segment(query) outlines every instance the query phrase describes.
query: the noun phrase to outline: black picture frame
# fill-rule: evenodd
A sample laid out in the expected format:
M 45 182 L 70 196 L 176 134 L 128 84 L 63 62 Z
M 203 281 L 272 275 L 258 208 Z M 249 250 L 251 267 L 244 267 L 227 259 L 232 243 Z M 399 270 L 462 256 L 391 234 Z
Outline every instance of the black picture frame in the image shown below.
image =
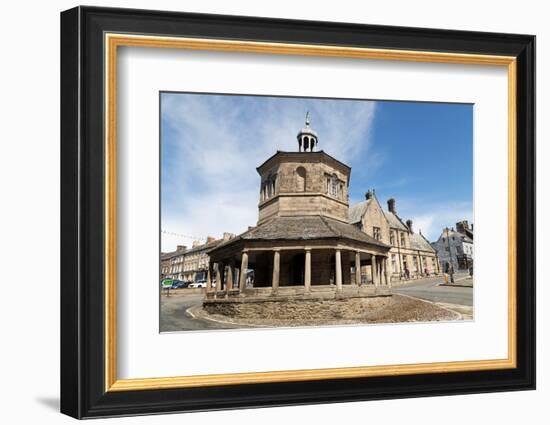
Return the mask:
M 531 35 L 488 33 L 276 19 L 89 7 L 77 7 L 61 13 L 61 412 L 76 418 L 81 418 L 322 403 L 535 389 L 535 37 Z M 513 369 L 289 382 L 153 390 L 105 392 L 104 294 L 104 154 L 104 32 L 111 32 L 311 44 L 441 52 L 516 56 L 517 62 L 517 367 Z

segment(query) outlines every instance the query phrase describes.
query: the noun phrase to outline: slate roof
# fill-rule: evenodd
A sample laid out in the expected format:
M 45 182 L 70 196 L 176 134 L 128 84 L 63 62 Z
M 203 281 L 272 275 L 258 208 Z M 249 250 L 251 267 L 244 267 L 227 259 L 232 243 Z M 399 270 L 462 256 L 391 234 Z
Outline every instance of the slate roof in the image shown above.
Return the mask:
M 177 256 L 182 255 L 186 252 L 182 250 L 178 251 L 174 251 L 165 253 L 161 253 L 161 260 L 168 260 L 172 258 Z
M 460 239 L 464 241 L 469 243 L 473 243 L 473 240 L 468 236 L 464 234 L 457 231 L 451 231 L 451 229 L 448 233 L 449 238 L 450 237 L 454 237 L 460 240 Z M 447 237 L 447 233 L 444 229 L 440 237 L 440 238 Z
M 410 236 L 411 245 L 413 249 L 421 250 L 426 251 L 435 251 L 431 245 L 422 235 L 414 233 L 413 232 Z
M 409 230 L 397 215 L 389 211 L 384 211 L 384 213 L 386 217 L 390 224 L 391 229 L 392 228 L 396 228 L 404 231 L 408 231 Z
M 350 207 L 348 211 L 348 217 L 349 223 L 354 224 L 359 223 L 364 215 L 368 206 L 372 200 L 372 197 L 371 199 L 360 202 Z
M 165 253 L 161 253 L 161 260 L 167 260 L 179 256 L 191 254 L 195 252 L 206 250 L 210 250 L 220 244 L 224 240 L 218 239 L 211 242 L 205 243 L 192 248 L 186 250 L 174 251 Z
M 277 240 L 286 241 L 290 240 L 303 241 L 319 239 L 342 238 L 349 239 L 382 247 L 388 247 L 383 243 L 376 240 L 362 231 L 357 227 L 348 223 L 344 223 L 327 217 L 319 216 L 300 216 L 296 217 L 277 217 L 247 231 L 225 243 L 220 244 L 216 249 L 239 240 L 252 241 L 270 241 Z

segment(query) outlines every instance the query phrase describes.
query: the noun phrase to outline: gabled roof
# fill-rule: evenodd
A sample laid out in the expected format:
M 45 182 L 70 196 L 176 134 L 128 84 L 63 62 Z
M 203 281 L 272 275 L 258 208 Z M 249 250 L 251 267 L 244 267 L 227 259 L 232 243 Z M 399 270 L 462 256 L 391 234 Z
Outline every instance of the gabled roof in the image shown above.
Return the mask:
M 391 228 L 394 228 L 405 231 L 409 231 L 408 227 L 405 225 L 397 215 L 389 211 L 384 211 L 384 213 L 389 223 Z
M 412 233 L 410 236 L 411 245 L 413 249 L 417 249 L 418 250 L 435 252 L 434 248 L 431 245 L 421 234 Z
M 350 207 L 348 211 L 348 220 L 350 224 L 355 224 L 361 222 L 362 218 L 366 212 L 368 205 L 372 202 L 373 198 L 360 202 Z

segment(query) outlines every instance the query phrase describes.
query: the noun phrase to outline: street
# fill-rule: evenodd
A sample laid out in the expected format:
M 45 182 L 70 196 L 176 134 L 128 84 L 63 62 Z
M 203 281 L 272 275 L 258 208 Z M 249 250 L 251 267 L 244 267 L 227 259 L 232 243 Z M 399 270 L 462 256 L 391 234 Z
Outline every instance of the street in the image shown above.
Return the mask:
M 194 330 L 223 329 L 229 329 L 242 328 L 242 326 L 232 325 L 227 325 L 220 323 L 211 322 L 211 321 L 193 317 L 185 310 L 197 305 L 201 305 L 204 297 L 203 293 L 185 295 L 176 291 L 172 291 L 170 296 L 161 295 L 160 332 L 168 332 Z
M 392 289 L 394 293 L 412 296 L 430 301 L 439 303 L 454 304 L 473 307 L 473 287 L 463 287 L 437 286 L 444 281 L 442 278 L 436 280 L 432 279 L 420 279 L 402 286 L 394 286 Z M 458 278 L 465 277 L 458 274 L 454 277 Z

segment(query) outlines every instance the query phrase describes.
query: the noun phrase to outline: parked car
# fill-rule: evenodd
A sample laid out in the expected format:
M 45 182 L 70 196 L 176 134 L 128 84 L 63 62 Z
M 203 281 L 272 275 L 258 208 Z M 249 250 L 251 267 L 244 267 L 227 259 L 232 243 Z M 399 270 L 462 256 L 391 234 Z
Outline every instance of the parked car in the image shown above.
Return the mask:
M 206 280 L 202 280 L 204 281 L 199 281 L 191 283 L 189 286 L 189 288 L 206 288 Z
M 179 280 L 174 280 L 172 285 L 171 287 L 172 289 L 187 288 L 188 286 L 188 282 L 186 282 Z

